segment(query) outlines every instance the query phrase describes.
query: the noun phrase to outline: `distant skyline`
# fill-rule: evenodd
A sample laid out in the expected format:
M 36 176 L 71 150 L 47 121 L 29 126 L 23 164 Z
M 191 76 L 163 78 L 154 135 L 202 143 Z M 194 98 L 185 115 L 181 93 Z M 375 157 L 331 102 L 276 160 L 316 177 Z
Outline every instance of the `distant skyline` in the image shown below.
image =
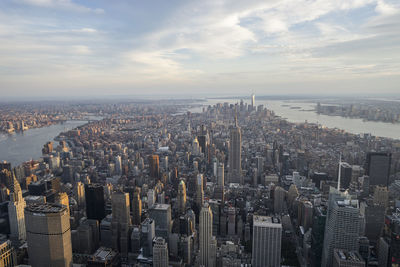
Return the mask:
M 323 94 L 400 94 L 400 0 L 303 0 L 225 1 L 221 0 L 179 1 L 81 0 L 2 0 L 0 4 L 0 96 L 12 99 L 35 97 L 91 97 L 180 94 L 185 95 L 236 95 Z

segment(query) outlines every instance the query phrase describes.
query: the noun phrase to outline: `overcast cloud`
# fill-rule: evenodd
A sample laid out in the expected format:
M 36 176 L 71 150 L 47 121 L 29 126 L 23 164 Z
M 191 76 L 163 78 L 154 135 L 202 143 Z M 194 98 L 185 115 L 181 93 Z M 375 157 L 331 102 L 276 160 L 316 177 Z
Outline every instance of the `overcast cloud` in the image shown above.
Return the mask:
M 400 0 L 302 0 L 226 1 L 222 0 L 174 1 L 89 0 L 85 1 L 61 0 L 5 0 L 0 2 L 0 93 L 4 96 L 65 96 L 159 94 L 249 94 L 254 91 L 257 95 L 271 94 L 310 93 L 329 94 L 364 93 L 400 93 Z

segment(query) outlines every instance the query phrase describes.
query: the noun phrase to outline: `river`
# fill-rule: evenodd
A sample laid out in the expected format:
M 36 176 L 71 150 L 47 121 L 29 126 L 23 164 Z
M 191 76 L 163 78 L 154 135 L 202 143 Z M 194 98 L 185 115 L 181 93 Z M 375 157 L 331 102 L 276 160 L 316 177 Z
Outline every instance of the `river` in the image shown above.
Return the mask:
M 389 138 L 400 139 L 400 124 L 395 124 L 370 121 L 365 121 L 355 118 L 346 118 L 338 116 L 319 115 L 313 111 L 315 104 L 296 101 L 266 100 L 256 100 L 256 106 L 261 104 L 274 111 L 276 115 L 280 116 L 291 122 L 298 123 L 307 122 L 317 123 L 330 128 L 339 128 L 351 133 L 358 134 L 369 133 L 375 136 L 387 137 Z M 30 129 L 24 132 L 19 132 L 12 134 L 0 134 L 0 161 L 6 160 L 15 166 L 27 160 L 40 158 L 41 154 L 41 149 L 46 142 L 51 141 L 62 132 L 70 130 L 88 122 L 86 121 L 68 121 L 62 124 L 57 124 L 42 128 Z M 237 99 L 208 99 L 200 106 L 189 109 L 193 113 L 202 111 L 204 106 L 227 102 L 233 104 L 241 101 Z M 244 99 L 244 103 L 249 103 L 249 99 Z
M 53 125 L 46 127 L 30 129 L 23 132 L 17 132 L 13 134 L 0 134 L 0 161 L 12 162 L 12 166 L 16 166 L 26 161 L 33 159 L 37 159 L 41 157 L 42 153 L 41 153 L 43 146 L 46 142 L 51 141 L 62 132 L 70 130 L 86 123 L 88 121 L 66 121 L 65 123 Z
M 354 134 L 362 134 L 367 133 L 376 136 L 391 138 L 396 139 L 400 139 L 400 124 L 387 123 L 372 121 L 367 121 L 357 118 L 348 118 L 337 116 L 331 116 L 318 114 L 312 110 L 315 108 L 316 103 L 309 103 L 290 100 L 256 100 L 256 105 L 264 105 L 269 109 L 274 111 L 276 115 L 280 116 L 291 122 L 298 123 L 302 123 L 306 121 L 313 123 L 318 123 L 325 127 L 341 129 Z M 227 102 L 233 104 L 241 101 L 239 99 L 208 99 L 202 103 L 204 106 Z M 194 113 L 202 111 L 202 107 L 196 107 L 189 110 Z M 251 99 L 243 99 L 245 103 L 249 103 Z M 300 107 L 298 109 L 294 107 Z

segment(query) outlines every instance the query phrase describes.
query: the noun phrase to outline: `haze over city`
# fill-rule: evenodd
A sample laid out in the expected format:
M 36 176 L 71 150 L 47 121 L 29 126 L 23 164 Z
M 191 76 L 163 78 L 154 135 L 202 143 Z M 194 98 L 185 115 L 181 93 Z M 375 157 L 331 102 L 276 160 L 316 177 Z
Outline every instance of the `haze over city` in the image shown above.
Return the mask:
M 180 0 L 0 0 L 0 267 L 400 267 L 400 0 Z
M 290 1 L 280 0 L 258 1 L 131 1 L 5 0 L 0 2 L 0 92 L 3 97 L 60 96 L 87 96 L 173 94 L 237 94 L 244 95 L 255 91 L 258 95 L 283 94 L 374 94 L 378 93 L 397 94 L 400 81 L 400 3 L 396 0 L 335 0 L 313 1 L 302 0 Z

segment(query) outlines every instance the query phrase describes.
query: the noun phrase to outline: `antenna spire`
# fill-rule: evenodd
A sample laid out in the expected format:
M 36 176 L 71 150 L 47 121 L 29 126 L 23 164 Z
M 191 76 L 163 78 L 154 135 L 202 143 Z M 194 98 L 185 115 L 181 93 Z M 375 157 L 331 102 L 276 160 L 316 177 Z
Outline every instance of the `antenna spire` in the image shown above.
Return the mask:
M 235 126 L 238 127 L 237 114 L 237 105 L 235 105 Z
M 341 158 L 341 154 L 340 152 L 339 163 L 338 177 L 338 181 L 337 190 L 340 191 L 341 174 L 341 167 L 342 163 Z

